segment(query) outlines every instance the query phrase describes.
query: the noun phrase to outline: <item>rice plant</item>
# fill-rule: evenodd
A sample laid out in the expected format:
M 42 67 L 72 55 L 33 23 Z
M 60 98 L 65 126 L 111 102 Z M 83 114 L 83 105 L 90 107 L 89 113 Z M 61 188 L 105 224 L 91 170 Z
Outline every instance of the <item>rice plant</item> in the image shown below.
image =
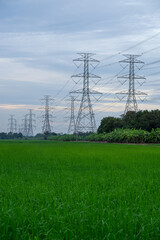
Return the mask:
M 159 223 L 160 209 L 160 150 L 158 146 L 146 146 L 115 144 L 57 142 L 41 141 L 33 142 L 25 141 L 14 142 L 0 142 L 0 239 L 5 240 L 36 240 L 87 239 L 95 240 L 99 239 L 120 240 L 142 239 L 147 240 L 152 239 L 156 240 L 160 239 L 160 227 Z

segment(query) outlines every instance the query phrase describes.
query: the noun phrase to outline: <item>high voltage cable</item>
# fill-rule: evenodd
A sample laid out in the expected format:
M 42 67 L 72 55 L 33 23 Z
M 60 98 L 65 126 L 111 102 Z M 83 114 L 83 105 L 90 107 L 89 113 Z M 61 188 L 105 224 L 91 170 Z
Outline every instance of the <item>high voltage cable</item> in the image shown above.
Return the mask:
M 160 32 L 159 32 L 155 34 L 148 38 L 147 38 L 144 40 L 132 46 L 121 52 L 122 53 L 126 51 L 130 50 L 146 42 L 156 37 L 160 34 Z
M 111 66 L 119 63 L 117 61 L 112 63 L 106 64 L 101 66 L 101 65 L 96 68 L 97 69 L 109 66 Z
M 160 32 L 157 33 L 147 38 L 142 41 L 138 42 L 140 43 L 135 44 L 128 48 L 122 51 L 117 53 L 118 54 L 114 54 L 105 58 L 101 59 L 101 62 L 108 59 L 112 58 L 121 54 L 138 46 L 156 37 L 160 34 Z
M 118 90 L 122 85 L 121 83 L 120 86 L 119 84 L 117 88 L 117 85 L 115 88 L 111 89 L 109 93 L 108 92 L 103 94 L 103 98 L 106 97 L 107 97 L 112 94 L 113 94 L 113 91 Z M 94 105 L 98 100 L 95 100 L 93 104 Z M 102 102 L 102 99 L 101 100 Z
M 152 76 L 158 74 L 160 74 L 160 72 L 156 72 L 148 75 L 146 76 Z
M 54 106 L 57 106 L 59 102 L 63 101 L 65 98 L 69 96 L 69 93 L 68 93 L 65 95 L 66 96 L 58 100 L 56 105 Z M 76 83 L 75 84 L 71 89 L 71 92 L 75 87 L 78 83 L 79 83 L 81 79 L 78 79 L 80 80 Z M 70 78 L 70 80 L 71 80 L 71 79 Z
M 64 96 L 66 97 L 61 98 L 58 102 L 58 103 L 62 101 L 67 97 L 69 96 L 69 93 L 68 93 Z M 81 80 L 80 78 L 79 81 L 71 88 L 71 92 L 75 87 Z M 56 104 L 55 106 L 57 106 Z
M 100 108 L 100 111 L 96 110 L 99 112 L 95 114 L 97 115 L 96 116 L 102 113 L 104 113 L 104 110 L 108 109 L 106 110 L 108 110 L 113 107 L 113 103 L 115 107 L 119 102 L 115 101 L 110 102 L 112 103 L 112 105 L 106 108 L 107 107 Z
M 158 60 L 145 64 L 145 65 L 149 66 L 147 65 L 152 65 L 160 62 L 160 60 Z
M 160 46 L 153 48 L 142 53 L 141 55 L 143 55 L 155 50 L 159 49 L 160 47 Z
M 154 66 L 156 67 L 151 67 L 147 68 L 145 67 L 141 70 L 148 70 L 153 69 L 160 68 L 160 66 Z
M 101 86 L 106 85 L 107 84 L 114 80 L 116 77 L 119 77 L 117 76 L 123 72 L 125 68 L 123 68 L 123 69 L 119 71 L 120 72 L 112 77 L 110 77 L 109 81 L 106 81 L 108 82 L 100 85 Z M 95 86 L 95 85 L 90 89 L 92 90 Z M 108 79 L 108 78 L 107 77 L 107 79 Z M 104 94 L 105 96 L 105 93 Z
M 55 98 L 60 94 L 70 81 L 72 79 L 70 78 L 69 78 L 62 88 L 58 91 L 58 93 L 53 97 Z M 78 68 L 73 72 L 73 76 L 75 74 Z
M 68 79 L 68 80 L 64 85 L 54 97 L 55 98 L 60 94 L 70 81 L 70 79 Z

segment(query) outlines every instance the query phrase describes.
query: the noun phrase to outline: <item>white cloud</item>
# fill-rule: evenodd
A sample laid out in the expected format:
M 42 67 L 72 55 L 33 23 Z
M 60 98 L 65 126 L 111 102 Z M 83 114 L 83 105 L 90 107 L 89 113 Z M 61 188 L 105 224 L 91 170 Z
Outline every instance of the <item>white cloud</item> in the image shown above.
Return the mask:
M 27 65 L 23 63 L 24 59 L 21 61 L 18 58 L 18 62 L 16 58 L 1 58 L 0 61 L 1 74 L 0 77 L 3 80 L 8 80 L 13 81 L 11 80 L 18 81 L 27 82 L 31 82 L 50 83 L 56 84 L 65 79 L 66 75 L 62 72 L 58 72 L 41 69 L 38 69 Z

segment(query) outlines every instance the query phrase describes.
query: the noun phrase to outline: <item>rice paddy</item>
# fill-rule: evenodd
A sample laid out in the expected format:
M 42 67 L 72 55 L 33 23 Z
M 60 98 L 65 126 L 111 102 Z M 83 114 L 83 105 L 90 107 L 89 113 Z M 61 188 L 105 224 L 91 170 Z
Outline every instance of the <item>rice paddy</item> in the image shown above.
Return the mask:
M 94 240 L 102 239 L 117 240 L 133 239 L 156 240 L 160 239 L 160 150 L 159 146 L 149 146 L 114 144 L 92 143 L 79 143 L 43 141 L 32 142 L 27 141 L 17 142 L 0 142 L 0 240 L 59 240 L 63 239 Z

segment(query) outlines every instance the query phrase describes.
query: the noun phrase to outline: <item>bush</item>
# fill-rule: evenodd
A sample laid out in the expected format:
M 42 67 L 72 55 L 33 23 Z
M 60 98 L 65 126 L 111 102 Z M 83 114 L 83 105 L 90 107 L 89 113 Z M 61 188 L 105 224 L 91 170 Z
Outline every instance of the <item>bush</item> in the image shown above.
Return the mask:
M 112 143 L 160 143 L 160 130 L 159 128 L 155 130 L 154 129 L 150 132 L 144 130 L 130 129 L 117 129 L 109 133 L 97 134 L 92 134 L 87 137 L 86 138 L 87 141 L 106 141 Z
M 156 128 L 158 129 L 152 129 L 152 131 L 150 132 L 144 130 L 130 129 L 115 129 L 114 131 L 107 133 L 100 133 L 102 134 L 93 133 L 87 136 L 78 136 L 71 134 L 72 135 L 67 134 L 61 135 L 51 136 L 47 139 L 58 141 L 77 141 L 75 140 L 82 141 L 89 141 L 102 142 L 106 141 L 112 143 L 160 143 L 160 128 Z

